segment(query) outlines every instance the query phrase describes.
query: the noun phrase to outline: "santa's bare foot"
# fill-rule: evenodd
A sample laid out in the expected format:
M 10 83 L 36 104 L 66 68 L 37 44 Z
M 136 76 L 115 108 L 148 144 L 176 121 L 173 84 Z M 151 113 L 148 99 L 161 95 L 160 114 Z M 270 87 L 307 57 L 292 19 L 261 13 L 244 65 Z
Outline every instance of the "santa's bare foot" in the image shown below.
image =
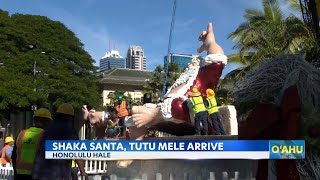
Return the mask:
M 134 127 L 136 126 L 131 126 L 130 128 L 129 126 L 130 138 L 132 140 L 142 140 L 144 139 L 144 135 L 147 133 L 148 129 L 144 126 L 140 128 Z M 120 168 L 126 168 L 134 161 L 132 160 L 121 160 L 123 161 L 118 161 L 117 163 L 117 167 Z
M 161 120 L 162 117 L 160 112 L 160 108 L 149 108 L 142 106 L 135 106 L 133 107 L 132 108 L 132 115 L 133 121 L 137 128 L 139 128 L 147 125 L 151 125 L 156 123 Z
M 117 163 L 117 167 L 120 168 L 126 168 L 134 161 L 132 160 L 124 160 L 122 161 L 118 161 Z

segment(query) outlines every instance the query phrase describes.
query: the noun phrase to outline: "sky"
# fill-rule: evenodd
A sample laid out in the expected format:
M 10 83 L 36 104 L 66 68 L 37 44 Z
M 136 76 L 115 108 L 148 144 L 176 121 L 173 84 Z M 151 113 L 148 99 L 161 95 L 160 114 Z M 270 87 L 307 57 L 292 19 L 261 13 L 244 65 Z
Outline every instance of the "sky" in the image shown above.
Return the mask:
M 147 59 L 147 70 L 152 70 L 158 65 L 163 65 L 163 60 L 168 50 L 168 44 L 170 27 L 172 16 L 173 0 L 0 0 L 0 8 L 12 14 L 17 13 L 39 15 L 46 16 L 55 21 L 61 22 L 74 32 L 84 45 L 85 50 L 89 53 L 96 62 L 98 67 L 100 58 L 103 57 L 108 50 L 115 47 L 124 58 L 130 45 L 138 45 L 143 48 Z M 261 0 L 177 0 L 175 23 L 172 38 L 171 53 L 194 54 L 198 54 L 196 51 L 201 44 L 198 40 L 199 33 L 205 30 L 209 22 L 213 23 L 217 43 L 224 49 L 226 56 L 238 51 L 232 47 L 235 43 L 228 38 L 229 34 L 237 29 L 237 28 L 244 20 L 243 16 L 246 9 L 253 8 L 258 9 L 262 9 L 262 5 Z M 224 70 L 223 75 L 238 67 L 238 64 L 229 63 Z M 287 12 L 287 7 L 283 5 L 282 8 Z M 203 53 L 199 55 L 206 56 Z M 109 45 L 111 41 L 111 48 Z

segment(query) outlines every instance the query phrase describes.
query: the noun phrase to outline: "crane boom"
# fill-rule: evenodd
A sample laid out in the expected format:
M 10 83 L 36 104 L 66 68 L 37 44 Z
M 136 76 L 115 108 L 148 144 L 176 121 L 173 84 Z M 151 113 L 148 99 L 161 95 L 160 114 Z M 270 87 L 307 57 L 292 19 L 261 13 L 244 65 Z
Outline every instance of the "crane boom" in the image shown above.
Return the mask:
M 171 51 L 172 37 L 173 32 L 175 23 L 175 16 L 176 12 L 177 0 L 174 0 L 172 16 L 170 31 L 169 38 L 168 47 L 167 56 L 165 62 L 166 62 L 165 65 L 165 71 L 164 82 L 162 92 L 162 98 L 165 94 L 166 90 L 166 86 L 168 75 L 169 71 L 168 73 L 169 60 Z

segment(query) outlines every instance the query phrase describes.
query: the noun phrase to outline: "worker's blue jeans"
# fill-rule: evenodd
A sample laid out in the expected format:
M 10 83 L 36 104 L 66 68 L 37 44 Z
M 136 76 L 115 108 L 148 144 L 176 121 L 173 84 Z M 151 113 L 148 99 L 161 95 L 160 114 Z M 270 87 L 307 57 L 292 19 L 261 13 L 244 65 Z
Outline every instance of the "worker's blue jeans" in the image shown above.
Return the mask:
M 203 134 L 206 135 L 208 134 L 208 123 L 207 121 L 208 115 L 207 111 L 202 111 L 198 113 L 195 116 L 195 127 L 196 133 L 197 135 L 201 135 L 201 130 L 200 123 L 202 123 L 203 129 Z
M 110 137 L 117 136 L 119 133 L 119 129 L 107 129 L 107 133 L 108 137 Z
M 121 126 L 120 131 L 120 136 L 124 136 L 126 131 L 125 122 L 125 117 L 119 117 L 119 126 Z
M 222 124 L 221 121 L 221 117 L 219 113 L 220 112 L 214 112 L 216 113 L 212 113 L 210 116 L 210 118 L 212 122 L 213 127 L 216 132 L 216 135 L 225 135 L 224 129 Z

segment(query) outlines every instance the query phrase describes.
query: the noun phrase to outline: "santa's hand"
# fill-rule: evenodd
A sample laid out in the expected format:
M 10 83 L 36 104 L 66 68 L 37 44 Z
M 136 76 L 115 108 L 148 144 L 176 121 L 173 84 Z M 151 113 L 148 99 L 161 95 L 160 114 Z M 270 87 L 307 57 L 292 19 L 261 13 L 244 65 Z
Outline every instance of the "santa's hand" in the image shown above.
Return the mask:
M 182 101 L 186 101 L 188 98 L 185 96 L 180 97 L 184 100 Z
M 212 23 L 209 23 L 207 29 L 207 31 L 203 31 L 200 35 L 199 37 L 199 41 L 201 41 L 204 43 L 197 49 L 198 53 L 200 53 L 204 51 L 204 50 L 208 51 L 210 43 L 216 40 L 214 40 L 213 28 Z
M 207 33 L 207 31 L 203 31 L 200 35 L 198 39 L 198 40 L 203 42 L 205 40 Z

